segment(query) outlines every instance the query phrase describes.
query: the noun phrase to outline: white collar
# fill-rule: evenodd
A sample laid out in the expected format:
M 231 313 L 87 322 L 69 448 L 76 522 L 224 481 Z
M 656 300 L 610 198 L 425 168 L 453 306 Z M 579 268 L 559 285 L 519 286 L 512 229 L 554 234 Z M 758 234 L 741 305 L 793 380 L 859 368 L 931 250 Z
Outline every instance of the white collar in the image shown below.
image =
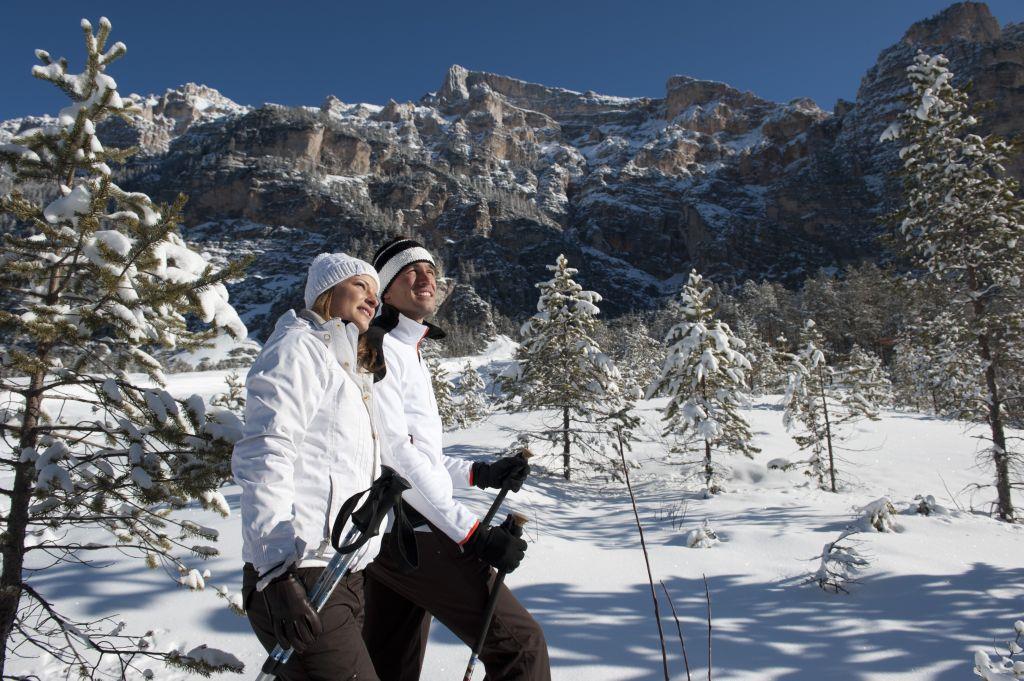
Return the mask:
M 388 333 L 403 343 L 410 345 L 416 345 L 425 337 L 429 330 L 428 326 L 399 313 L 398 318 L 398 323 Z

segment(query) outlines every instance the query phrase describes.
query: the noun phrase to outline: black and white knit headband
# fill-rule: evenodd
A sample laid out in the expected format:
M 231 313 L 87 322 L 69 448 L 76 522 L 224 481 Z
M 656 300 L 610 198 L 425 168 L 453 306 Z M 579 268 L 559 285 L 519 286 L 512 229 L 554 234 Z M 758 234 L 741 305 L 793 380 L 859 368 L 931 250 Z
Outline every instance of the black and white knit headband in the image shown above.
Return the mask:
M 388 245 L 374 258 L 373 264 L 379 275 L 382 295 L 387 289 L 398 274 L 404 267 L 417 262 L 428 262 L 436 268 L 436 264 L 433 257 L 428 250 L 416 241 L 411 239 L 404 239 Z

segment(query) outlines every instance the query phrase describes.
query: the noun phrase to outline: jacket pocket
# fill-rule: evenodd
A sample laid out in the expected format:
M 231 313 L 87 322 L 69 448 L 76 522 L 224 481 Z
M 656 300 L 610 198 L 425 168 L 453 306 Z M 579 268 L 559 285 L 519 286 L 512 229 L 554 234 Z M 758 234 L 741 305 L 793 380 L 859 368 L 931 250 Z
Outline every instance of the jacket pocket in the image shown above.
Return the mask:
M 335 524 L 337 520 L 337 515 L 347 499 L 341 498 L 344 487 L 339 473 L 332 471 L 329 473 L 330 487 L 330 496 L 327 509 L 326 528 L 326 532 L 325 536 L 328 537 L 328 545 L 330 545 L 330 539 L 335 529 Z M 342 533 L 339 538 L 340 543 L 345 541 L 344 528 L 340 528 Z

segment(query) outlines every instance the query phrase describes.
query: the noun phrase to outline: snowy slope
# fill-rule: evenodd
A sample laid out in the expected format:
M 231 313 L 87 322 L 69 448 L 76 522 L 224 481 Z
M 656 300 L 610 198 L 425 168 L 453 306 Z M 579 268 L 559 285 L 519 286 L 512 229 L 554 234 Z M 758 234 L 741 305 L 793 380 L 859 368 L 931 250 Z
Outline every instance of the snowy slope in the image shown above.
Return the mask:
M 725 494 L 702 500 L 676 467 L 663 461 L 664 448 L 657 440 L 657 400 L 641 404 L 649 425 L 632 456 L 642 465 L 632 472 L 656 581 L 664 580 L 680 616 L 694 678 L 706 678 L 707 655 L 704 580 L 708 581 L 714 625 L 713 666 L 715 679 L 801 680 L 826 679 L 945 681 L 971 678 L 972 652 L 1006 640 L 1024 610 L 1024 527 L 1006 525 L 969 510 L 971 496 L 956 493 L 971 483 L 988 481 L 987 467 L 975 468 L 976 441 L 962 424 L 909 413 L 885 412 L 881 421 L 864 426 L 845 444 L 844 490 L 836 495 L 809 488 L 800 473 L 768 470 L 765 462 L 777 457 L 798 458 L 792 441 L 783 431 L 776 397 L 768 397 L 746 409 L 762 451 L 754 461 L 737 460 Z M 568 483 L 538 470 L 525 489 L 505 504 L 530 516 L 528 558 L 507 582 L 545 628 L 551 652 L 555 680 L 618 681 L 661 678 L 661 661 L 650 595 L 629 499 L 622 484 L 598 479 Z M 38 573 L 32 582 L 65 608 L 84 617 L 119 612 L 133 631 L 156 629 L 157 646 L 205 644 L 228 650 L 245 661 L 250 679 L 264 657 L 244 618 L 231 613 L 210 587 L 241 585 L 237 487 L 223 490 L 234 512 L 227 520 L 198 509 L 186 512 L 198 522 L 220 529 L 222 557 L 194 564 L 211 571 L 207 590 L 194 593 L 166 586 L 167 577 L 111 554 L 112 566 L 99 572 L 72 566 L 50 567 Z M 800 582 L 815 569 L 822 546 L 858 517 L 857 509 L 886 494 L 901 511 L 923 492 L 953 510 L 949 516 L 900 515 L 902 533 L 861 533 L 859 549 L 871 561 L 848 595 L 832 595 Z M 488 422 L 448 435 L 448 453 L 472 459 L 490 456 L 511 442 L 515 428 L 544 416 L 496 414 Z M 455 679 L 464 668 L 468 650 L 441 626 L 434 626 L 423 681 Z M 221 392 L 227 371 L 170 375 L 171 389 L 177 394 Z M 659 588 L 673 679 L 685 679 L 675 626 Z M 685 535 L 707 521 L 722 541 L 711 549 L 686 548 Z M 46 679 L 58 678 L 56 667 L 40 661 L 11 660 L 7 670 L 33 671 Z M 476 491 L 464 493 L 466 502 L 481 514 L 492 496 Z M 496 345 L 473 364 L 486 365 L 504 360 L 508 349 Z M 988 498 L 981 493 L 972 501 L 979 507 Z

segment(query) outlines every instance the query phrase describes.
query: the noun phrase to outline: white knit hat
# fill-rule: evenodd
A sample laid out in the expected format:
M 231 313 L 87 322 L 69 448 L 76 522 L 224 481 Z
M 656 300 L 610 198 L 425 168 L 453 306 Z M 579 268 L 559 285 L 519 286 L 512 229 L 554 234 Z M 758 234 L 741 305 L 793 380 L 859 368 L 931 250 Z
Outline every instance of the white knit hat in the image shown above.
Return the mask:
M 316 256 L 309 267 L 304 295 L 304 302 L 307 309 L 311 308 L 319 295 L 336 285 L 353 276 L 363 274 L 369 276 L 377 285 L 379 291 L 379 278 L 375 269 L 367 262 L 350 256 L 344 253 L 323 253 Z

